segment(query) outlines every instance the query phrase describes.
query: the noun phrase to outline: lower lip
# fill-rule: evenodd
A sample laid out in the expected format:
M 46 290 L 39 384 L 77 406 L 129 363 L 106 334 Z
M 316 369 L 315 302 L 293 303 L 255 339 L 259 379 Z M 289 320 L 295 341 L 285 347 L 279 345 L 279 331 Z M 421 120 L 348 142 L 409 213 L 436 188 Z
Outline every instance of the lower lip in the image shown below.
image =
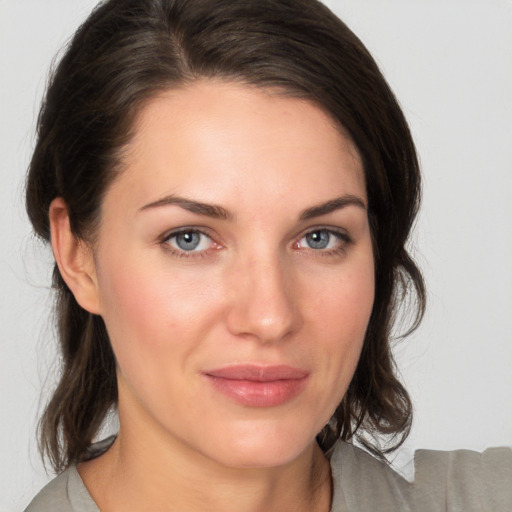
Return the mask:
M 306 384 L 307 376 L 296 379 L 286 379 L 271 381 L 258 381 L 231 379 L 206 375 L 207 378 L 216 390 L 221 392 L 229 398 L 241 405 L 252 407 L 275 407 L 287 403 L 299 395 L 303 390 Z

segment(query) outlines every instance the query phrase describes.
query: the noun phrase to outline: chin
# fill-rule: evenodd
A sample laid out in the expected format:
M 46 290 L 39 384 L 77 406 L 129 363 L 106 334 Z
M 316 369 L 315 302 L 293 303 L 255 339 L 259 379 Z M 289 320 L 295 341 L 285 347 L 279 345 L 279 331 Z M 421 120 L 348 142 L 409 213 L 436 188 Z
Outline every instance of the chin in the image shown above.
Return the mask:
M 297 425 L 291 429 L 284 426 L 280 428 L 267 428 L 257 424 L 250 426 L 248 431 L 242 432 L 238 429 L 229 433 L 220 440 L 220 449 L 213 457 L 225 467 L 242 468 L 267 468 L 283 466 L 291 463 L 313 447 L 316 442 L 315 435 L 309 432 L 297 431 Z M 209 449 L 214 448 L 213 444 L 209 444 Z

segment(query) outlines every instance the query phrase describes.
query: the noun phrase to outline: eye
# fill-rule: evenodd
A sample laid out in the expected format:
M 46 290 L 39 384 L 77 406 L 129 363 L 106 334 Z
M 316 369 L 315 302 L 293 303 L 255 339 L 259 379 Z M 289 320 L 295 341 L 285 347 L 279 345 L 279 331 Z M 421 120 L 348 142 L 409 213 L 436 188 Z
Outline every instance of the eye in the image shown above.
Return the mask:
M 315 250 L 319 250 L 327 251 L 339 249 L 349 242 L 348 236 L 339 232 L 325 228 L 320 228 L 309 232 L 298 241 L 298 247 L 303 248 L 307 248 Z
M 169 244 L 174 249 L 181 252 L 200 252 L 209 249 L 213 244 L 213 242 L 209 236 L 197 230 L 188 229 L 172 233 L 165 238 L 164 242 Z

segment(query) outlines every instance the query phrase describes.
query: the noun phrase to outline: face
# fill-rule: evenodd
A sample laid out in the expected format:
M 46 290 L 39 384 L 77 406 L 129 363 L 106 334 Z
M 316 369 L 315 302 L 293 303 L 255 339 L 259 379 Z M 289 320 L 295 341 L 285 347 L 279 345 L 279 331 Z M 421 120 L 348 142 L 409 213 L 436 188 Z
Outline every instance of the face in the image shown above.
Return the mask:
M 230 467 L 263 467 L 281 465 L 293 460 L 313 445 L 315 437 L 329 419 L 345 393 L 357 363 L 374 299 L 374 266 L 362 166 L 356 148 L 321 109 L 308 102 L 234 84 L 206 81 L 178 90 L 169 91 L 149 101 L 137 120 L 135 135 L 124 155 L 122 172 L 106 193 L 94 254 L 99 309 L 109 333 L 118 364 L 119 395 L 121 428 L 157 432 L 171 444 Z

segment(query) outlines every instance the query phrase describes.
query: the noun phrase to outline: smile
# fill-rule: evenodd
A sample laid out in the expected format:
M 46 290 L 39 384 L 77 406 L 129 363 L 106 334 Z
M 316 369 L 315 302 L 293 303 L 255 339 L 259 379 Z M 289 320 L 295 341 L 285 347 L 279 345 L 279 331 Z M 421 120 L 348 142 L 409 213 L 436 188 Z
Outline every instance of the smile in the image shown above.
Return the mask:
M 217 369 L 205 372 L 205 376 L 213 388 L 239 404 L 250 407 L 275 407 L 290 401 L 303 391 L 309 376 L 308 371 L 288 366 L 275 366 L 265 367 L 254 365 L 244 365 Z

